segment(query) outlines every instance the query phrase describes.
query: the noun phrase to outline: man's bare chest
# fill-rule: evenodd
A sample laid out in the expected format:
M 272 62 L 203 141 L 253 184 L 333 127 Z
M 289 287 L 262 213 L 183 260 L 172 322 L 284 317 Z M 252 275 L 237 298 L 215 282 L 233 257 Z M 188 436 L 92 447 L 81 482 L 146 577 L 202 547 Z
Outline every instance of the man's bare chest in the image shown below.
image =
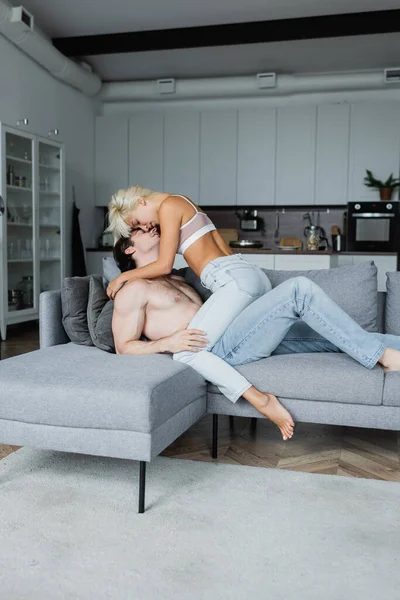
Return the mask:
M 172 282 L 168 280 L 162 279 L 152 282 L 148 297 L 148 308 L 159 309 L 171 308 L 176 306 L 183 305 L 194 304 L 185 291 L 187 285 L 182 282 L 173 280 L 175 281 Z

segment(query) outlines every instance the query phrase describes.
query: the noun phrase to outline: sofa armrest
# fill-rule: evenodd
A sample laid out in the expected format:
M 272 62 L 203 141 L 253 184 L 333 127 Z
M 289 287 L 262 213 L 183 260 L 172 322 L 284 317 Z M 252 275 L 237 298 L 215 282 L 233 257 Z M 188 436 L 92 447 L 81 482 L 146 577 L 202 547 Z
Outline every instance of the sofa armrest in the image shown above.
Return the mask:
M 39 320 L 40 342 L 40 348 L 44 348 L 61 344 L 67 343 L 70 341 L 66 333 L 62 324 L 61 292 L 59 290 L 55 291 L 48 291 L 40 293 L 39 304 Z

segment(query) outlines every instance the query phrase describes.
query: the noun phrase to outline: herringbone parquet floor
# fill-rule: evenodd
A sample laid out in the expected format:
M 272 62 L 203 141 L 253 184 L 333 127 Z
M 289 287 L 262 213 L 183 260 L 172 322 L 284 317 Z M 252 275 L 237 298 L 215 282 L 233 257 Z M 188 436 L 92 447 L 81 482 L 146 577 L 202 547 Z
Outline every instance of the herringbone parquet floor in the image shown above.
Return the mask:
M 278 429 L 265 419 L 229 418 L 222 415 L 219 420 L 219 453 L 218 462 L 310 472 L 394 481 L 400 481 L 400 433 L 380 430 L 297 423 L 294 438 L 288 442 L 282 442 Z M 169 457 L 213 462 L 210 452 L 211 446 L 212 416 L 207 415 L 162 453 Z M 38 329 L 35 323 L 9 329 L 7 342 L 1 342 L 1 359 L 38 349 Z M 19 448 L 16 446 L 0 445 L 0 459 Z

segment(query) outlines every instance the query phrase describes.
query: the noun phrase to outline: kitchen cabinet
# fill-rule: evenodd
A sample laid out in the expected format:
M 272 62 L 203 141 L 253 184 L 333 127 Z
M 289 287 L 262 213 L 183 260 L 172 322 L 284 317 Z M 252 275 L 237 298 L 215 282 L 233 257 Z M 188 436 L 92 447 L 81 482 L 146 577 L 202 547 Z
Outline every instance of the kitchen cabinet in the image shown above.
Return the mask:
M 367 169 L 371 170 L 376 179 L 385 179 L 393 172 L 395 177 L 399 176 L 400 156 L 400 102 L 381 101 L 381 102 L 362 103 L 352 104 L 351 109 L 350 143 L 349 178 L 349 191 L 348 200 L 353 202 L 379 200 L 379 192 L 365 186 L 363 182 Z M 398 197 L 397 190 L 393 197 L 394 199 Z M 333 186 L 336 180 L 332 179 Z
M 0 330 L 2 339 L 6 339 L 6 332 L 9 325 L 39 319 L 39 295 L 43 291 L 60 289 L 65 270 L 65 162 L 63 145 L 38 136 L 27 134 L 0 124 L 0 207 L 5 209 L 0 215 Z
M 238 115 L 237 110 L 221 110 L 203 111 L 201 115 L 200 138 L 200 191 L 199 202 L 201 206 L 219 206 L 236 205 L 237 157 L 237 123 Z
M 349 104 L 323 104 L 318 107 L 317 114 L 316 156 L 315 193 L 314 204 L 319 205 L 347 204 L 348 180 L 349 144 L 350 112 Z
M 238 142 L 237 185 L 237 204 L 253 207 L 260 205 L 273 205 L 275 201 L 275 188 L 276 128 L 277 110 L 272 108 L 261 110 L 239 110 L 238 117 Z
M 120 189 L 128 187 L 128 118 L 121 116 L 108 116 L 104 117 L 96 117 L 95 130 L 95 202 L 96 206 L 107 206 L 110 201 L 113 194 Z
M 164 192 L 184 194 L 196 203 L 199 202 L 200 153 L 200 113 L 196 111 L 180 111 L 165 113 L 164 148 Z
M 314 203 L 315 187 L 315 162 L 316 118 L 317 106 L 287 106 L 278 108 L 277 129 L 276 164 L 276 189 L 275 204 L 280 205 L 309 205 Z
M 303 270 L 326 269 L 330 269 L 330 255 L 283 255 L 279 254 L 275 256 L 274 268 L 277 270 Z
M 331 267 L 353 266 L 373 261 L 378 269 L 377 278 L 378 291 L 386 291 L 386 272 L 393 272 L 397 271 L 397 255 L 357 255 L 337 254 L 331 257 Z
M 163 164 L 164 158 L 164 114 L 155 112 L 140 112 L 136 113 L 129 118 L 129 156 L 128 169 L 129 185 L 137 185 L 155 190 L 159 192 L 164 192 Z
M 259 254 L 249 254 L 245 253 L 247 254 L 243 254 L 243 258 L 250 263 L 265 269 L 274 269 L 275 259 L 275 255 Z

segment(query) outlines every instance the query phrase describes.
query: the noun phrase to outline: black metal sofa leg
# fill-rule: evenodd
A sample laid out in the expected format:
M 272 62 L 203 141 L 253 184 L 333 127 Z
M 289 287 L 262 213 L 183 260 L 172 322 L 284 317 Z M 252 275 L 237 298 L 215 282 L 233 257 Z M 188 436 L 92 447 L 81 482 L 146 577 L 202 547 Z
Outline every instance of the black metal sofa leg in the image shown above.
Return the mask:
M 217 458 L 218 448 L 218 414 L 213 414 L 213 418 L 212 439 L 212 458 L 216 459 Z
M 140 461 L 139 485 L 139 504 L 138 513 L 141 513 L 140 514 L 145 512 L 145 490 L 146 468 L 146 462 L 144 461 Z

